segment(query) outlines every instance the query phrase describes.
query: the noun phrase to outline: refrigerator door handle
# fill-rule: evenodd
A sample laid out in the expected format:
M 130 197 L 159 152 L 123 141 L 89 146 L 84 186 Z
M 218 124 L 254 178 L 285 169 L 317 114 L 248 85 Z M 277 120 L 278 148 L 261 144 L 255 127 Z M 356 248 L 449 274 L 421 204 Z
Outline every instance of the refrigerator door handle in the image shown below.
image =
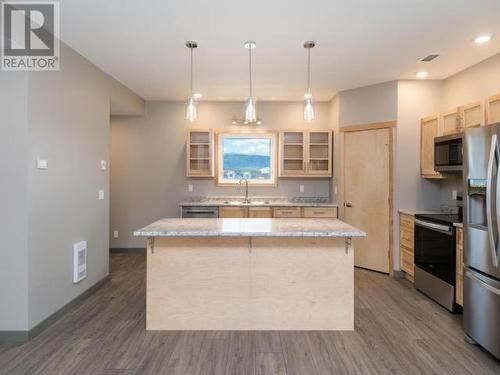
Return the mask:
M 486 195 L 487 199 L 486 210 L 489 245 L 495 267 L 498 267 L 498 259 L 496 250 L 496 246 L 495 237 L 493 233 L 492 206 L 492 188 L 493 170 L 495 162 L 497 162 L 497 170 L 498 168 L 498 141 L 497 136 L 495 133 L 491 138 L 491 143 L 489 155 L 487 177 Z M 496 203 L 498 207 L 498 198 Z M 497 190 L 498 192 L 498 185 Z M 498 226 L 498 220 L 497 223 Z
M 472 273 L 471 271 L 467 270 L 465 272 L 467 277 L 469 277 L 480 284 L 483 287 L 489 291 L 495 294 L 500 296 L 500 289 L 498 289 L 488 284 Z

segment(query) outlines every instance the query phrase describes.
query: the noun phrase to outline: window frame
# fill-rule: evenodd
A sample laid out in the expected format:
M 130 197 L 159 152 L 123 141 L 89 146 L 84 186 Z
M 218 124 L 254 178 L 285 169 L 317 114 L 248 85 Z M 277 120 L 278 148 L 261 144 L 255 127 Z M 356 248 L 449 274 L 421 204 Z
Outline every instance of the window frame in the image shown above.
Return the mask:
M 271 172 L 271 180 L 255 180 L 250 179 L 248 182 L 250 186 L 265 187 L 276 186 L 278 179 L 277 159 L 278 159 L 278 135 L 277 131 L 267 130 L 249 129 L 247 130 L 223 130 L 216 133 L 216 164 L 215 168 L 216 176 L 216 182 L 217 186 L 239 186 L 239 181 L 233 181 L 225 179 L 222 177 L 223 171 L 223 140 L 226 138 L 263 138 L 271 140 L 271 158 L 270 162 Z

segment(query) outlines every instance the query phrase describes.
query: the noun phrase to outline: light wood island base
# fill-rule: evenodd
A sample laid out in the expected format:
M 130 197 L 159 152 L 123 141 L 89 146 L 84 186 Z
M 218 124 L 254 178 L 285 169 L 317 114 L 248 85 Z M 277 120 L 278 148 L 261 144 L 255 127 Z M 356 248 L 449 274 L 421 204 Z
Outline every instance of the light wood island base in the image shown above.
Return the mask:
M 151 237 L 148 242 L 147 259 L 147 315 L 146 324 L 148 330 L 354 330 L 353 250 L 352 245 L 346 249 L 347 237 L 196 237 Z

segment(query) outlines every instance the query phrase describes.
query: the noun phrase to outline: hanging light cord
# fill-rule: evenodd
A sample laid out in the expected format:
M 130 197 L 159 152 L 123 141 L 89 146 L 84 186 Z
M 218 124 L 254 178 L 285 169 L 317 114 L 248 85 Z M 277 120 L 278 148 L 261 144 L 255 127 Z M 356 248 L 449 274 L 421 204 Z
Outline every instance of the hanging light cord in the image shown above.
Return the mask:
M 192 97 L 193 93 L 193 49 L 194 48 L 190 47 L 190 60 L 191 64 L 190 79 L 190 94 Z
M 310 52 L 311 48 L 309 46 L 308 49 L 308 69 L 307 86 L 307 92 L 310 96 L 310 80 L 311 76 L 310 63 Z
M 252 61 L 251 56 L 252 58 L 251 50 L 252 52 L 252 48 L 250 45 L 249 52 L 249 74 L 250 92 L 250 97 L 252 97 Z

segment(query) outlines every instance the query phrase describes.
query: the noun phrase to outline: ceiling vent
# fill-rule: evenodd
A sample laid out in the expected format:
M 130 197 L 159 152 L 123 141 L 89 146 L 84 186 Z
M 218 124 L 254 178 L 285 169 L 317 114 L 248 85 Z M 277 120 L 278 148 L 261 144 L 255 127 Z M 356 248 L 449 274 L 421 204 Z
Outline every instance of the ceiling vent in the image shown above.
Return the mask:
M 420 62 L 430 62 L 434 60 L 435 59 L 441 55 L 439 54 L 430 54 L 428 55 L 423 58 L 418 61 Z

